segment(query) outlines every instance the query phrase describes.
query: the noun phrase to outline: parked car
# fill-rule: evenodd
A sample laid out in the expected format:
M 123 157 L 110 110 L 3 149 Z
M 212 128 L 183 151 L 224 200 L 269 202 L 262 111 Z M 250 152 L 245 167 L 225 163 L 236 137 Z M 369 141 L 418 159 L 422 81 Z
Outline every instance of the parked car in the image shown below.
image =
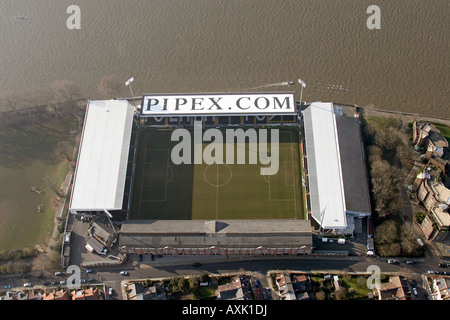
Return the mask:
M 195 267 L 200 267 L 201 265 L 201 263 L 193 263 L 192 266 Z
M 120 271 L 120 274 L 123 275 L 128 275 L 130 274 L 126 271 Z
M 414 261 L 409 260 L 405 262 L 407 263 L 405 264 L 412 264 L 410 265 L 414 264 Z
M 6 285 L 5 284 L 4 289 L 10 289 L 11 287 L 11 285 Z
M 59 276 L 62 275 L 62 272 L 58 271 L 56 273 L 55 271 L 55 276 Z
M 255 280 L 255 286 L 258 287 L 259 286 L 259 282 L 256 278 Z
M 439 267 L 444 268 L 448 267 L 447 266 L 447 264 L 443 263 L 439 263 Z
M 426 272 L 429 274 L 435 274 L 435 271 L 430 270 Z
M 94 282 L 95 280 L 95 278 L 89 278 L 88 277 L 87 282 Z
M 110 287 L 108 291 L 108 293 L 111 297 L 113 294 L 113 288 Z
M 66 281 L 65 280 L 61 280 L 59 283 L 59 284 L 64 285 L 66 284 Z
M 86 283 L 86 279 L 80 279 L 81 284 L 82 283 Z
M 87 269 L 86 272 L 87 274 L 95 272 L 91 269 Z
M 397 262 L 397 261 L 393 259 L 389 259 L 387 262 L 390 264 L 396 264 Z
M 30 283 L 24 283 L 24 285 L 22 286 L 26 287 L 30 287 L 33 285 Z
M 418 294 L 417 290 L 415 287 L 412 289 L 415 296 L 419 295 Z

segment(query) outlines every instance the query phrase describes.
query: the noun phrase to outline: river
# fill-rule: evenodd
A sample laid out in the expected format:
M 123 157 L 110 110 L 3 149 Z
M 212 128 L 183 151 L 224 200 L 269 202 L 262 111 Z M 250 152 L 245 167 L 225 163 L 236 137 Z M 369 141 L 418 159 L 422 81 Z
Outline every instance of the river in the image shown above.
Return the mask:
M 0 93 L 21 92 L 46 88 L 56 81 L 71 80 L 79 86 L 86 97 L 99 98 L 98 85 L 103 76 L 114 75 L 122 82 L 117 96 L 130 96 L 130 89 L 123 84 L 130 76 L 136 79 L 132 84 L 135 96 L 147 93 L 295 91 L 300 98 L 300 85 L 290 86 L 285 83 L 300 78 L 306 83 L 302 98 L 307 101 L 332 101 L 450 118 L 448 75 L 449 71 L 449 4 L 448 0 L 250 0 L 35 0 L 0 0 Z M 365 24 L 370 15 L 366 11 L 371 3 L 379 6 L 381 13 L 381 29 L 369 30 Z M 80 29 L 68 29 L 66 23 L 70 15 L 65 10 L 74 4 L 80 7 Z M 341 87 L 348 90 L 332 90 Z

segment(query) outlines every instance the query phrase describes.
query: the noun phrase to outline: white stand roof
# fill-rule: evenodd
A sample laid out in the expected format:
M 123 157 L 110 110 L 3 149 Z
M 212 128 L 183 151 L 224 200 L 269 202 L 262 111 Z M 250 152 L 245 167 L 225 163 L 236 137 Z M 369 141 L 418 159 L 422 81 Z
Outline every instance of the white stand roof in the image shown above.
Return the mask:
M 74 213 L 78 211 L 121 210 L 122 207 L 132 126 L 134 107 L 125 100 L 99 100 L 88 102 L 78 156 L 70 206 L 70 212 Z
M 303 112 L 304 120 L 308 170 L 310 193 L 310 200 L 312 217 L 325 229 L 347 229 L 346 212 L 339 145 L 333 103 L 314 102 Z

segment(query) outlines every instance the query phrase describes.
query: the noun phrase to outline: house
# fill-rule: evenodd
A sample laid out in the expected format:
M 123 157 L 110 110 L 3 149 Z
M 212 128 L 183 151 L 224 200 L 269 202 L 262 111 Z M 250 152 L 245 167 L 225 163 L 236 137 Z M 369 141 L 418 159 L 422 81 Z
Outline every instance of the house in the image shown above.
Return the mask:
M 442 277 L 442 278 L 433 279 L 433 287 L 435 294 L 434 296 L 436 300 L 450 300 L 450 290 L 449 292 L 450 286 L 450 278 L 446 278 Z
M 89 234 L 102 244 L 104 246 L 108 248 L 112 246 L 116 242 L 118 238 L 118 233 L 116 229 L 106 217 L 99 217 L 92 221 L 91 225 L 89 229 Z
M 450 229 L 450 216 L 449 212 L 450 204 L 450 190 L 442 183 L 437 181 L 425 170 L 416 177 L 414 185 L 418 186 L 417 191 L 417 197 L 423 204 L 427 210 L 428 213 L 420 225 L 427 239 L 443 242 L 448 238 L 448 232 Z
M 425 123 L 414 121 L 413 124 L 413 142 L 416 146 L 420 147 L 424 147 L 428 150 L 430 150 L 440 156 L 444 155 L 443 154 L 443 148 L 448 148 L 449 146 L 448 142 L 434 124 L 430 123 Z
M 296 300 L 295 292 L 291 280 L 290 275 L 286 274 L 280 274 L 282 275 L 277 275 L 276 279 L 276 283 L 279 290 L 279 295 L 281 300 Z
M 85 290 L 73 291 L 71 292 L 72 300 L 100 300 L 100 294 L 98 288 L 90 288 Z
M 91 222 L 90 226 L 88 230 L 88 239 L 86 242 L 86 249 L 91 252 L 95 252 L 99 254 L 106 254 L 112 246 L 118 239 L 118 233 L 116 229 L 110 220 L 105 216 L 100 216 Z
M 162 282 L 154 285 L 150 287 L 145 287 L 141 284 L 137 283 L 129 284 L 127 290 L 128 296 L 128 300 L 168 300 Z
M 43 297 L 42 296 L 41 292 L 37 290 L 30 290 L 28 293 L 27 300 L 42 300 Z
M 9 291 L 5 293 L 7 294 L 3 296 L 1 300 L 27 300 L 27 294 L 23 292 L 11 292 Z
M 432 163 L 438 167 L 446 174 L 450 167 L 450 162 L 448 158 L 448 154 L 447 150 L 449 147 L 449 143 L 435 125 L 431 123 L 425 123 L 414 121 L 413 126 L 413 142 L 417 148 L 424 148 L 426 151 L 425 155 L 428 160 Z
M 293 286 L 295 292 L 303 292 L 311 290 L 310 285 L 310 283 L 305 275 L 290 275 Z
M 305 275 L 296 275 L 282 274 L 278 274 L 275 280 L 279 291 L 279 295 L 281 300 L 301 300 L 310 299 L 309 295 L 306 291 L 310 290 L 309 285 L 310 283 Z
M 62 289 L 58 291 L 55 290 L 48 293 L 45 293 L 43 297 L 43 300 L 71 300 L 71 296 L 69 290 L 65 289 L 66 290 Z
M 407 300 L 411 299 L 411 292 L 407 284 L 406 279 L 402 276 L 391 276 L 388 283 L 381 283 L 379 288 L 374 288 L 374 295 L 377 295 L 379 300 Z
M 249 288 L 248 282 L 244 277 L 236 276 L 231 279 L 231 282 L 223 285 L 218 286 L 218 294 L 217 298 L 220 300 L 251 300 L 251 296 Z

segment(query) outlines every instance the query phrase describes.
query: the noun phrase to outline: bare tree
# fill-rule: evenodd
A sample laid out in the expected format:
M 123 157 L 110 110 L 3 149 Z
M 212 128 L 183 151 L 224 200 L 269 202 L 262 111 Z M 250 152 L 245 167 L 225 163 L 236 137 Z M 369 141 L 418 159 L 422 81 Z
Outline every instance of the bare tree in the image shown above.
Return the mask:
M 101 95 L 105 98 L 113 98 L 119 93 L 122 88 L 121 82 L 118 80 L 116 75 L 107 75 L 109 76 L 104 76 L 102 77 L 98 86 L 98 90 Z
M 55 149 L 56 150 L 56 154 L 62 157 L 68 161 L 71 162 L 73 159 L 73 146 L 67 141 L 62 141 L 58 143 Z
M 343 300 L 347 299 L 347 293 L 348 293 L 346 288 L 345 287 L 341 287 L 340 289 L 335 291 L 335 299 L 338 300 Z
M 315 293 L 315 298 L 318 300 L 325 300 L 326 298 L 326 293 L 322 290 Z
M 397 213 L 401 207 L 399 192 L 400 192 L 402 184 L 402 177 L 399 169 L 390 165 L 386 160 L 377 160 L 372 162 L 370 172 L 371 176 L 372 188 L 375 199 L 375 210 L 381 218 Z
M 52 192 L 56 195 L 60 197 L 64 197 L 65 196 L 60 187 L 60 184 L 57 178 L 47 176 L 42 179 L 46 189 L 50 190 Z
M 415 235 L 413 231 L 413 227 L 411 222 L 405 222 L 405 223 L 401 228 L 401 244 L 402 254 L 408 256 L 414 256 L 418 254 L 419 252 L 420 246 L 417 241 Z
M 21 107 L 22 101 L 23 103 L 21 96 L 11 91 L 8 91 L 0 96 L 0 101 L 1 109 L 3 109 L 3 111 L 13 111 Z
M 48 103 L 51 99 L 51 93 L 49 90 L 45 89 L 37 89 L 26 92 L 24 95 L 24 101 L 28 108 L 29 107 L 36 107 L 48 104 Z
M 374 236 L 375 241 L 378 245 L 391 244 L 398 241 L 398 234 L 397 227 L 394 220 L 387 220 L 381 224 L 377 227 L 376 232 Z
M 55 103 L 72 102 L 82 97 L 81 92 L 79 87 L 72 81 L 68 80 L 61 80 L 55 82 L 50 86 L 50 90 L 53 96 Z

